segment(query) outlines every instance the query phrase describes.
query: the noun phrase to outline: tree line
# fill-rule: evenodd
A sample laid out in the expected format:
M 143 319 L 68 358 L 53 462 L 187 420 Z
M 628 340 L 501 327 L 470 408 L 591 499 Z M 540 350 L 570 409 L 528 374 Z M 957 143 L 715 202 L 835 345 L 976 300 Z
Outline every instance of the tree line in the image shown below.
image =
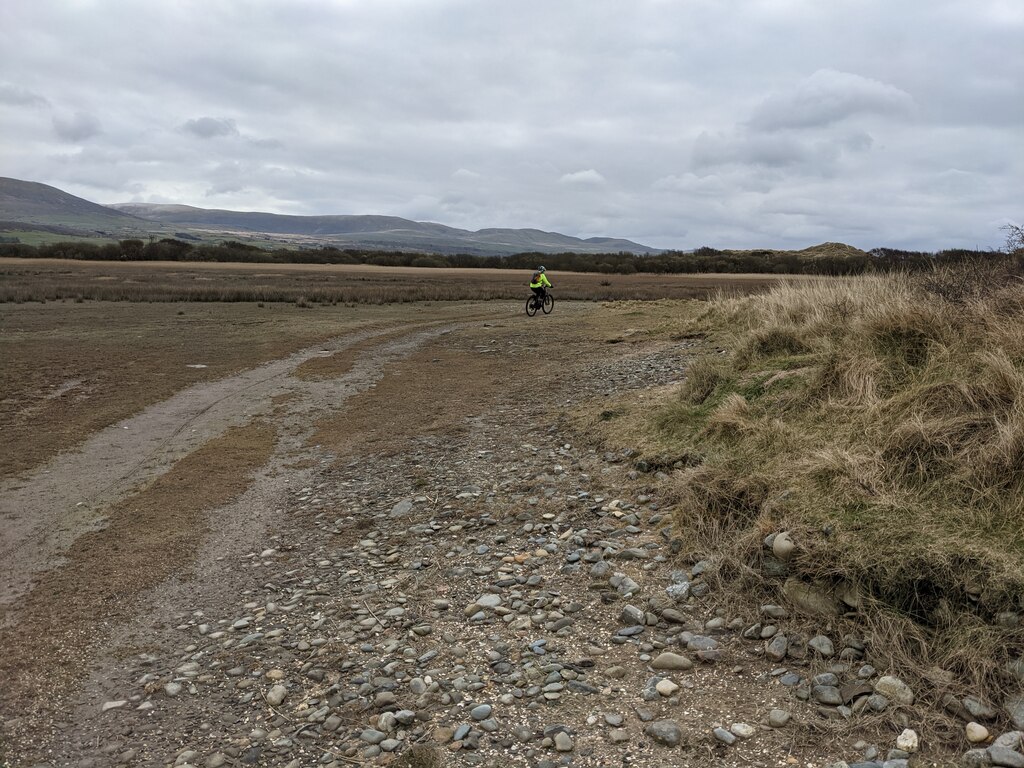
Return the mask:
M 302 249 L 268 249 L 235 241 L 195 244 L 173 238 L 148 241 L 128 239 L 106 244 L 72 241 L 35 246 L 0 242 L 0 256 L 27 258 L 53 258 L 81 260 L 242 262 L 268 264 L 300 263 L 315 264 L 360 264 L 386 266 L 489 268 L 528 270 L 543 264 L 552 270 L 621 274 L 644 273 L 752 273 L 846 275 L 903 270 L 915 271 L 981 259 L 995 260 L 1007 258 L 1004 252 L 952 249 L 931 252 L 876 248 L 868 252 L 824 253 L 810 257 L 792 252 L 763 250 L 735 251 L 703 247 L 690 251 L 667 251 L 653 255 L 639 255 L 626 252 L 595 254 L 570 252 L 554 254 L 527 252 L 506 256 L 486 256 L 470 254 L 427 254 L 415 252 L 325 247 Z

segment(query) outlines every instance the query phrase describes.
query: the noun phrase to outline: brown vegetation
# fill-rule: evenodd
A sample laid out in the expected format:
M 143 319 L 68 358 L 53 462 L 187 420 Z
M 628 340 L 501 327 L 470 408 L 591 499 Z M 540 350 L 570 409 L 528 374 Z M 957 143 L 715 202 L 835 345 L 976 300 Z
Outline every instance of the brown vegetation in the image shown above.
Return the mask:
M 398 302 L 505 299 L 526 301 L 529 272 L 492 269 L 428 268 L 330 264 L 235 264 L 192 262 L 92 262 L 38 259 L 0 259 L 0 302 L 104 300 L 108 301 L 297 302 L 304 304 L 380 304 Z M 670 298 L 705 298 L 721 291 L 747 293 L 776 285 L 782 279 L 808 279 L 797 276 L 688 274 L 663 275 L 655 274 L 613 275 L 565 272 L 551 274 L 558 299 L 605 300 Z
M 780 287 L 766 295 L 713 301 L 703 310 L 691 306 L 676 319 L 679 329 L 704 331 L 729 353 L 711 351 L 690 369 L 684 386 L 661 394 L 660 407 L 643 411 L 625 402 L 591 424 L 609 440 L 634 440 L 649 467 L 675 465 L 676 519 L 694 551 L 714 555 L 751 596 L 770 599 L 778 586 L 765 576 L 763 537 L 788 529 L 799 544 L 791 575 L 858 593 L 877 634 L 873 649 L 908 674 L 939 666 L 972 691 L 991 694 L 1017 683 L 1006 668 L 1024 652 L 1024 629 L 1004 617 L 1024 609 L 1024 343 L 1024 290 L 1013 268 L 977 265 L 919 276 L 865 277 Z

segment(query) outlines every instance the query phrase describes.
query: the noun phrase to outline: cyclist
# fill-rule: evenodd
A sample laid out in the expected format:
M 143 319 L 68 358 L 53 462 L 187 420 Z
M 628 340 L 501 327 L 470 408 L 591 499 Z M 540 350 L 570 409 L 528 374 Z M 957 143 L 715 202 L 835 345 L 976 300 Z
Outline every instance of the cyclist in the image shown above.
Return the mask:
M 533 274 L 531 278 L 530 287 L 535 295 L 538 306 L 543 303 L 546 293 L 546 288 L 550 288 L 551 284 L 546 275 L 546 267 L 540 266 Z

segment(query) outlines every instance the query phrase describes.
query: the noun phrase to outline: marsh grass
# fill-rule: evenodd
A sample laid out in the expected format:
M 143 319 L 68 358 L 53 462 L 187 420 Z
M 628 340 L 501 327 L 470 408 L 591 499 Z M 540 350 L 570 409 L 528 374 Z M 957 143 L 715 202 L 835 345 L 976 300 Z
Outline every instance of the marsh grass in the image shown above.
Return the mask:
M 674 471 L 671 494 L 679 530 L 694 551 L 719 558 L 727 575 L 757 599 L 775 596 L 775 587 L 759 565 L 767 555 L 761 540 L 772 531 L 791 530 L 800 547 L 790 569 L 797 578 L 851 588 L 862 597 L 863 617 L 874 632 L 873 652 L 938 696 L 954 688 L 995 697 L 1020 685 L 1006 668 L 1024 652 L 1024 628 L 1006 614 L 1024 611 L 1024 290 L 1015 263 L 976 265 L 918 275 L 871 276 L 780 287 L 764 295 L 714 300 L 679 321 L 688 331 L 701 331 L 730 353 L 709 354 L 693 363 L 683 384 L 663 395 L 657 408 L 597 425 L 608 437 L 633 440 L 645 456 L 688 456 L 691 460 Z M 931 666 L 951 671 L 957 684 L 943 688 L 923 679 Z
M 0 259 L 0 302 L 70 301 L 187 302 L 283 302 L 308 304 L 380 304 L 432 301 L 525 300 L 529 275 L 510 270 L 385 267 L 357 265 L 282 265 L 183 263 L 106 262 Z M 618 276 L 612 283 L 597 273 L 562 273 L 556 276 L 556 299 L 581 300 L 650 300 L 662 298 L 707 298 L 723 290 L 743 294 L 765 290 L 785 278 L 771 275 L 670 275 L 642 274 Z

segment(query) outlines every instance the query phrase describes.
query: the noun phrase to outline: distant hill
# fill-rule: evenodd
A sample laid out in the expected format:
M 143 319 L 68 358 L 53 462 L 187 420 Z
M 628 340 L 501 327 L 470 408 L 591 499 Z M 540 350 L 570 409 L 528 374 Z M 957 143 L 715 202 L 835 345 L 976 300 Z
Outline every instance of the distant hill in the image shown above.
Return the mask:
M 531 229 L 483 229 L 475 232 L 429 222 L 419 222 L 391 216 L 355 215 L 296 216 L 257 212 L 244 212 L 177 205 L 125 203 L 110 205 L 112 209 L 178 229 L 185 228 L 209 233 L 288 236 L 328 242 L 339 247 L 380 248 L 448 253 L 470 253 L 486 255 L 502 255 L 531 251 L 552 253 L 569 251 L 583 253 L 627 252 L 641 254 L 658 253 L 658 250 L 625 239 L 605 238 L 582 239 L 557 233 Z
M 93 233 L 119 233 L 142 232 L 151 227 L 150 223 L 129 214 L 111 209 L 75 196 L 51 186 L 39 183 L 0 177 L 0 220 L 9 228 L 13 225 L 36 225 L 45 231 L 56 231 L 69 234 L 78 232 Z

